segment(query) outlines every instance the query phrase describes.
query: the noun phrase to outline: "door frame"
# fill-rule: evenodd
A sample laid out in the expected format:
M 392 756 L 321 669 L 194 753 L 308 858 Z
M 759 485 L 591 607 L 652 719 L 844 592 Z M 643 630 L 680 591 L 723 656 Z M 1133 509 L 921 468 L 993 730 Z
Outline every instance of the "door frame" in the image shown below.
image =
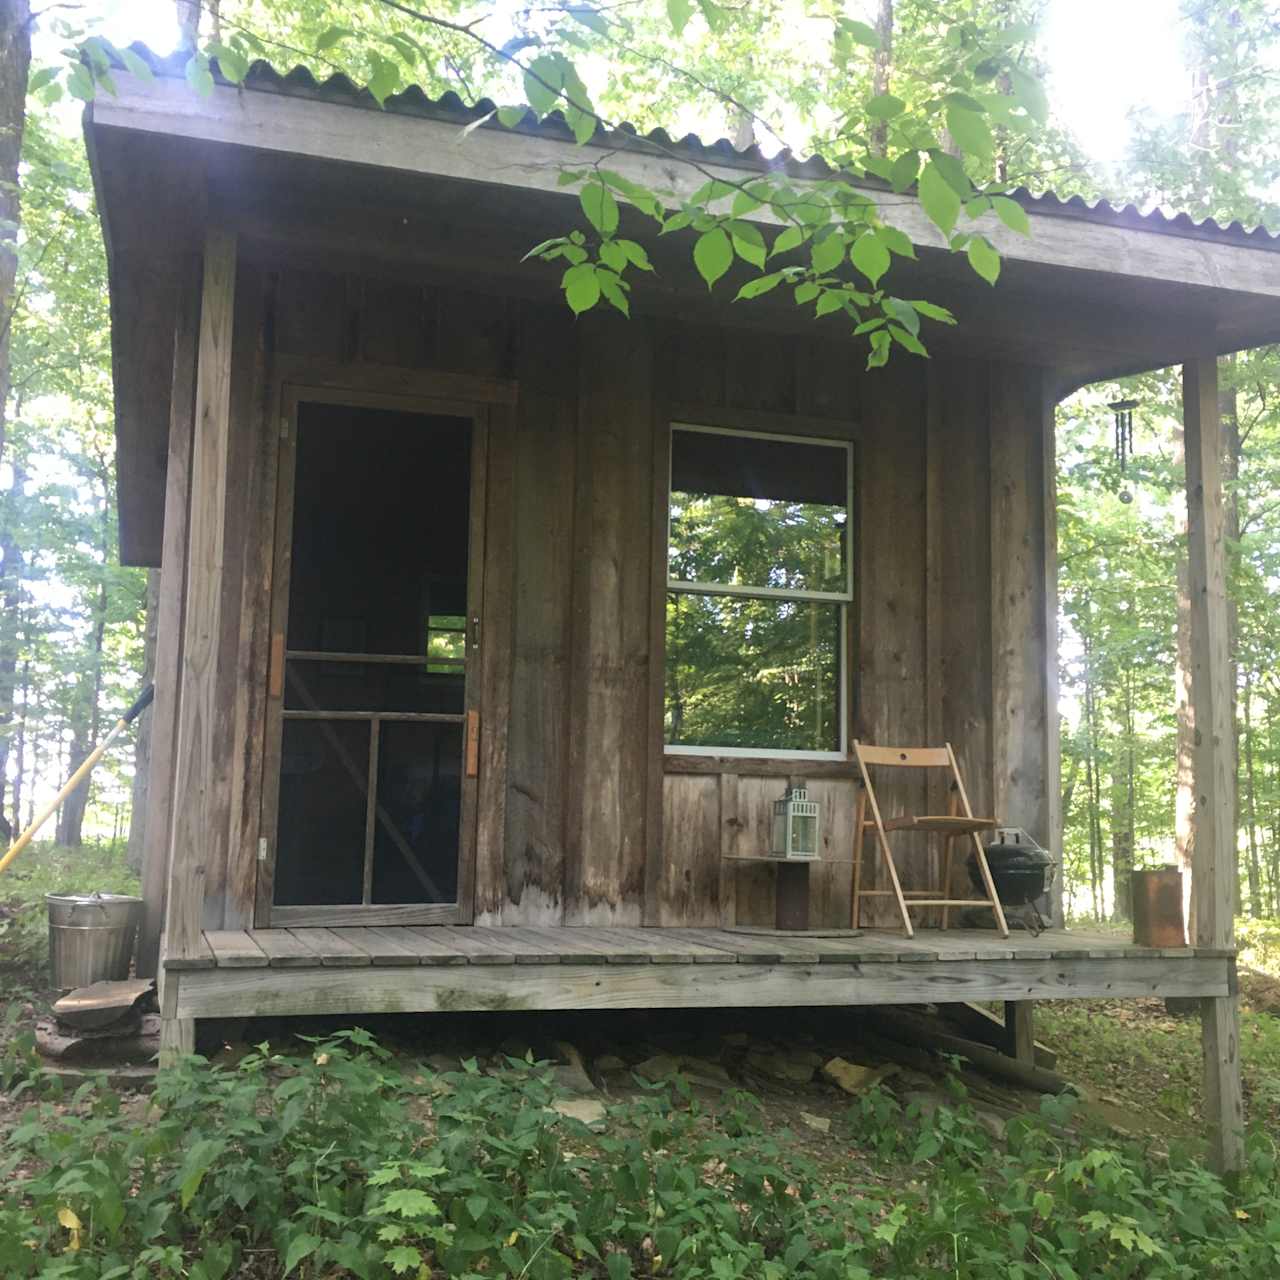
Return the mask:
M 269 657 L 266 687 L 254 916 L 256 928 L 343 925 L 470 924 L 474 915 L 477 844 L 483 648 L 481 644 L 491 406 L 511 402 L 511 388 L 494 380 L 413 372 L 396 370 L 383 380 L 378 369 L 303 368 L 295 373 L 282 369 L 271 390 L 278 426 L 269 635 Z M 306 402 L 467 419 L 472 429 L 467 588 L 468 637 L 462 718 L 461 805 L 456 904 L 334 904 L 276 906 L 273 901 L 283 724 L 283 703 L 299 407 Z M 396 390 L 378 389 L 389 382 Z

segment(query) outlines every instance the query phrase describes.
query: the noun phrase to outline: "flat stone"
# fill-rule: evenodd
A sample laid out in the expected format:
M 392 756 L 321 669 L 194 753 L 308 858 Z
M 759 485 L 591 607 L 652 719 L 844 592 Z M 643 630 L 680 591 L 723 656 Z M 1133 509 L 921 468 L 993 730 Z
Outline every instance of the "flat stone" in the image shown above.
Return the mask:
M 638 1064 L 635 1068 L 635 1072 L 645 1079 L 652 1081 L 664 1080 L 675 1074 L 680 1068 L 679 1060 L 674 1055 L 659 1053 Z
M 825 1134 L 830 1132 L 831 1122 L 829 1118 L 802 1111 L 800 1111 L 800 1120 L 809 1128 Z
M 603 1073 L 624 1071 L 628 1068 L 625 1060 L 614 1054 L 605 1054 L 595 1059 L 594 1064 L 596 1071 Z
M 867 1091 L 895 1072 L 897 1068 L 891 1065 L 873 1067 L 852 1063 L 840 1057 L 834 1057 L 822 1065 L 822 1076 L 847 1093 L 856 1096 Z
M 815 1065 L 787 1052 L 765 1052 L 753 1050 L 747 1054 L 746 1065 L 764 1076 L 787 1083 L 807 1083 L 812 1080 L 815 1072 Z
M 596 1092 L 595 1085 L 580 1061 L 576 1063 L 562 1063 L 554 1065 L 552 1069 L 553 1076 L 559 1086 L 567 1092 L 577 1094 L 590 1094 Z
M 602 1127 L 606 1117 L 606 1109 L 604 1103 L 594 1099 L 578 1098 L 558 1101 L 552 1104 L 552 1109 L 562 1116 L 576 1120 L 590 1127 Z

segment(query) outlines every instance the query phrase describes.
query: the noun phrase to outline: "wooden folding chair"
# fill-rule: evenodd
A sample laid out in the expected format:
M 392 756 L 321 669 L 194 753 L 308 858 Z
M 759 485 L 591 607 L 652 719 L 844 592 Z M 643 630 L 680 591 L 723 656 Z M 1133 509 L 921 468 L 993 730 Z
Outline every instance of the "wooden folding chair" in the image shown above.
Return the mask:
M 935 748 L 874 747 L 855 741 L 852 746 L 861 772 L 855 814 L 853 860 L 852 927 L 860 928 L 861 899 L 870 896 L 892 896 L 896 901 L 907 938 L 915 936 L 908 910 L 908 897 L 912 907 L 941 907 L 941 927 L 947 929 L 951 907 L 980 905 L 992 908 L 1000 935 L 1008 937 L 1009 931 L 978 833 L 996 827 L 995 819 L 974 817 L 951 745 Z M 904 815 L 883 819 L 868 766 L 896 768 L 946 768 L 951 776 L 946 815 Z M 933 889 L 903 891 L 889 845 L 888 833 L 905 831 L 941 835 L 943 847 L 941 886 Z M 964 899 L 950 898 L 953 842 L 966 837 L 971 838 L 987 897 Z M 866 834 L 872 828 L 892 888 L 868 891 L 860 886 Z

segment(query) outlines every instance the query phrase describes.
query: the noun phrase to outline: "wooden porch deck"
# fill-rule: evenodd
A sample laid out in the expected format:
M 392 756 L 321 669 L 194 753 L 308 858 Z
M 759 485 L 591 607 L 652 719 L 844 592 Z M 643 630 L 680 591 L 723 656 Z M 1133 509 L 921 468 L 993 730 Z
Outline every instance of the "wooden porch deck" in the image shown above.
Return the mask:
M 1035 938 L 1016 934 L 1007 940 L 984 930 L 919 931 L 914 940 L 882 931 L 785 933 L 749 928 L 425 927 L 307 928 L 204 932 L 197 956 L 164 958 L 162 1008 L 167 1018 L 448 1011 L 683 1007 L 846 1006 L 943 1001 L 1168 996 L 1223 997 L 1235 992 L 1234 951 L 1210 948 L 1154 949 L 1099 935 L 1052 931 Z

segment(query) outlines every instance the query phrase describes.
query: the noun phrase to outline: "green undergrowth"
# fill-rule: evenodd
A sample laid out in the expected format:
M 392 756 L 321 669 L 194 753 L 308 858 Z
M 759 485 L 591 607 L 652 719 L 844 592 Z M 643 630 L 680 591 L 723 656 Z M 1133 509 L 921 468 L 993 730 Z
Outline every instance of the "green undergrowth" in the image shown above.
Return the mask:
M 1203 1064 L 1199 1016 L 1172 1017 L 1158 1000 L 1101 1002 L 1085 1001 L 1044 1002 L 1036 1005 L 1037 1036 L 1054 1047 L 1066 1074 L 1099 1100 L 1131 1110 L 1136 1120 L 1167 1131 L 1184 1132 L 1200 1128 L 1203 1091 Z M 1260 1129 L 1280 1135 L 1280 1018 L 1244 1006 L 1241 1011 L 1240 1059 L 1248 1113 Z
M 45 895 L 49 893 L 112 892 L 134 894 L 139 893 L 139 877 L 127 867 L 123 843 L 88 843 L 75 849 L 43 841 L 28 847 L 0 877 L 0 981 L 6 972 L 27 974 L 37 983 L 48 958 L 48 935 Z
M 1072 1136 L 1070 1100 L 1047 1100 L 1041 1114 L 1012 1123 L 1004 1142 L 991 1139 L 954 1079 L 949 1105 L 924 1113 L 878 1088 L 850 1106 L 829 1135 L 837 1160 L 817 1162 L 811 1147 L 767 1128 L 759 1101 L 739 1091 L 708 1106 L 681 1084 L 646 1087 L 612 1108 L 600 1133 L 552 1109 L 558 1097 L 549 1066 L 513 1058 L 486 1074 L 469 1061 L 457 1072 L 435 1074 L 399 1063 L 361 1030 L 320 1040 L 304 1055 L 274 1055 L 263 1045 L 227 1068 L 192 1059 L 163 1076 L 148 1114 L 131 1118 L 111 1092 L 87 1085 L 68 1100 L 41 1096 L 38 1074 L 15 1086 L 31 1100 L 0 1153 L 0 1275 L 51 1280 L 140 1280 L 144 1277 L 416 1278 L 680 1277 L 684 1280 L 857 1280 L 871 1277 L 1036 1278 L 1261 1276 L 1280 1271 L 1280 1180 L 1271 1143 L 1255 1136 L 1246 1173 L 1231 1189 L 1191 1158 Z

